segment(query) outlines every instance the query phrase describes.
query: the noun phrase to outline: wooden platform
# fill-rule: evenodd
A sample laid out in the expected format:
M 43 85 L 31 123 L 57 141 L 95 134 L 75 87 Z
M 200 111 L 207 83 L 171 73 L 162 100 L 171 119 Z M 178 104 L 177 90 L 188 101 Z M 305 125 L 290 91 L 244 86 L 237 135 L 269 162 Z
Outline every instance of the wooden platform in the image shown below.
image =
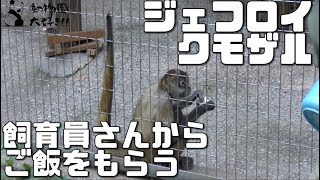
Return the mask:
M 95 30 L 91 31 L 71 32 L 68 33 L 60 34 L 49 35 L 47 38 L 47 42 L 50 49 L 46 52 L 46 56 L 49 57 L 65 54 L 71 53 L 75 53 L 79 52 L 86 51 L 88 56 L 95 56 L 99 53 L 98 52 L 102 50 L 103 44 L 103 39 L 105 35 L 105 31 L 103 30 Z

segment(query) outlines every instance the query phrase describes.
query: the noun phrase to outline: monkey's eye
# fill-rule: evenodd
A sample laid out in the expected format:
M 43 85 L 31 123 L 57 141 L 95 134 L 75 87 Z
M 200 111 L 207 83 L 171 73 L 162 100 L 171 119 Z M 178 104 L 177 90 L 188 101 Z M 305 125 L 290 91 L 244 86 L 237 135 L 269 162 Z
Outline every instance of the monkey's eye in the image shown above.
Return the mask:
M 185 86 L 185 81 L 180 81 L 180 86 Z

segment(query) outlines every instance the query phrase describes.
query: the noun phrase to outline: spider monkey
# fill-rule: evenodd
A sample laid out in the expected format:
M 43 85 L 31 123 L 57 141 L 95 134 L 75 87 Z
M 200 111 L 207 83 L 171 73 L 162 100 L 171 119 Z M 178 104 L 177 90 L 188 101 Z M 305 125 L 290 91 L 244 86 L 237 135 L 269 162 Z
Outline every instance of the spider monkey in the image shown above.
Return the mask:
M 152 129 L 155 122 L 161 122 L 164 124 L 178 123 L 179 138 L 172 138 L 171 149 L 174 149 L 174 155 L 178 160 L 179 169 L 192 169 L 193 165 L 193 159 L 190 157 L 184 157 L 180 155 L 186 147 L 187 140 L 183 138 L 183 127 L 187 127 L 187 122 L 194 122 L 202 115 L 207 112 L 215 109 L 215 105 L 213 101 L 209 101 L 199 105 L 187 115 L 182 114 L 182 109 L 190 105 L 198 99 L 203 103 L 203 97 L 200 91 L 191 92 L 191 87 L 189 84 L 188 74 L 182 70 L 176 69 L 171 69 L 161 78 L 160 83 L 150 86 L 139 99 L 134 112 L 132 122 L 137 122 L 136 132 L 140 132 L 143 142 L 148 142 L 151 146 L 155 138 Z M 111 126 L 111 120 L 110 116 L 113 92 L 111 90 L 113 87 L 113 67 L 114 63 L 112 27 L 111 16 L 107 14 L 107 24 L 108 28 L 107 39 L 107 55 L 105 71 L 103 82 L 103 88 L 100 103 L 100 111 L 98 123 L 106 122 Z M 127 154 L 127 150 L 122 148 L 123 143 L 117 140 L 116 141 L 118 148 L 107 150 L 112 156 L 123 157 Z M 153 159 L 157 154 L 157 149 L 153 149 L 151 147 L 148 149 L 144 149 L 144 156 L 143 160 L 149 163 L 153 163 Z M 133 141 L 129 149 L 136 149 Z

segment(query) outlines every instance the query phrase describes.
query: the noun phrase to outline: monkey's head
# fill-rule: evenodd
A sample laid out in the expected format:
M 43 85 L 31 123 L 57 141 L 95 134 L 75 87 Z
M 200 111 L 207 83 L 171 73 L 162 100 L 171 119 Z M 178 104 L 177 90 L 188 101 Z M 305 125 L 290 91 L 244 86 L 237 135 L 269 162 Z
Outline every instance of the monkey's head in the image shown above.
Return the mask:
M 160 88 L 161 88 L 169 93 L 171 97 L 177 99 L 185 97 L 190 95 L 191 91 L 191 86 L 190 88 L 188 74 L 185 72 L 181 70 L 177 69 L 170 69 L 162 78 L 160 84 Z

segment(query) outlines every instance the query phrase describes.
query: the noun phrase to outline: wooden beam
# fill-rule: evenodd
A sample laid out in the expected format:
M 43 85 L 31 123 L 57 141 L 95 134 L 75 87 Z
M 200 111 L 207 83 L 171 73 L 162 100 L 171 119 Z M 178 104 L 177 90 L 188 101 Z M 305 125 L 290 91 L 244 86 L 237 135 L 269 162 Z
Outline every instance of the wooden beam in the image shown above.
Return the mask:
M 50 50 L 47 51 L 46 54 L 47 57 L 50 57 L 58 55 L 65 54 L 73 52 L 77 52 L 84 51 L 88 49 L 95 49 L 99 47 L 99 42 L 98 44 L 95 40 L 94 42 L 90 42 L 85 44 L 81 44 L 76 46 L 66 48 L 62 48 L 61 51 L 59 50 L 54 49 Z
M 86 39 L 92 40 L 96 40 L 99 38 L 103 38 L 105 35 L 105 31 L 103 30 L 95 30 L 91 31 L 75 32 L 70 32 L 62 34 L 56 35 L 49 35 L 47 38 L 48 45 L 49 44 L 56 44 L 70 42 L 75 42 L 81 40 L 88 40 Z

